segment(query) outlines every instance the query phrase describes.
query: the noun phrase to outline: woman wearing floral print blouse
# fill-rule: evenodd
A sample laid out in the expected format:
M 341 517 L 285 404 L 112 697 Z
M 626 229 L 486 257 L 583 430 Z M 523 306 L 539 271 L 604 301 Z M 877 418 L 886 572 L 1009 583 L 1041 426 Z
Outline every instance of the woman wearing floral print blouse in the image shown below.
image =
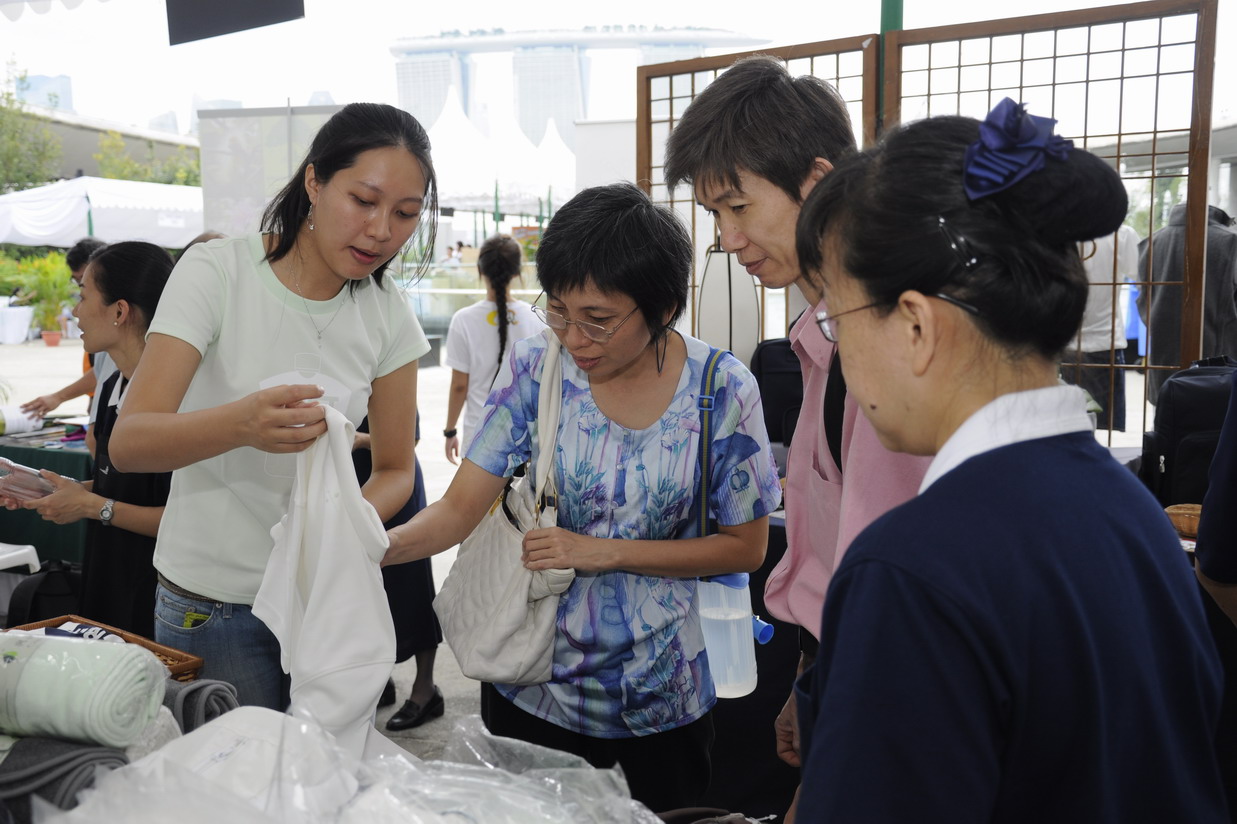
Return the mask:
M 475 527 L 518 465 L 541 460 L 535 420 L 542 364 L 549 345 L 562 346 L 562 408 L 554 453 L 559 527 L 529 531 L 523 555 L 528 569 L 575 568 L 576 578 L 559 603 L 552 679 L 534 686 L 483 685 L 483 715 L 492 732 L 576 753 L 601 768 L 621 764 L 635 798 L 655 810 L 689 806 L 698 800 L 708 784 L 714 694 L 693 596 L 697 577 L 758 568 L 765 554 L 768 513 L 777 507 L 780 491 L 753 376 L 729 354 L 720 361 L 715 404 L 709 503 L 719 529 L 711 536 L 697 537 L 691 511 L 698 469 L 699 425 L 697 398 L 709 345 L 672 329 L 687 303 L 692 245 L 679 220 L 629 183 L 586 189 L 561 208 L 546 230 L 537 254 L 538 275 L 549 301 L 541 314 L 553 333 L 518 342 L 487 403 L 485 414 L 462 465 L 445 497 L 390 533 L 389 564 L 431 555 L 458 543 Z

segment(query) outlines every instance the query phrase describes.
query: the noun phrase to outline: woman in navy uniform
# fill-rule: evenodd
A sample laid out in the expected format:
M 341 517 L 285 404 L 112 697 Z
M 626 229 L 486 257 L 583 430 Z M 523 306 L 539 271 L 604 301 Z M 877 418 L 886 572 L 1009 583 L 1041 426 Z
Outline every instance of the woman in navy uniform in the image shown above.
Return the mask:
M 1089 289 L 1076 244 L 1117 231 L 1129 205 L 1122 182 L 1112 166 L 1053 134 L 1053 119 L 1033 116 L 1007 98 L 983 122 L 950 116 L 918 121 L 889 133 L 877 147 L 840 163 L 806 199 L 797 225 L 799 261 L 822 272 L 827 310 L 816 317 L 825 335 L 836 342 L 850 391 L 888 449 L 934 457 L 917 497 L 884 515 L 857 537 L 829 585 L 823 611 L 819 658 L 799 684 L 803 779 L 798 821 L 1087 822 L 1228 821 L 1213 747 L 1223 678 L 1192 572 L 1173 530 L 1149 492 L 1096 441 L 1081 389 L 1058 383 L 1059 355 L 1077 335 Z

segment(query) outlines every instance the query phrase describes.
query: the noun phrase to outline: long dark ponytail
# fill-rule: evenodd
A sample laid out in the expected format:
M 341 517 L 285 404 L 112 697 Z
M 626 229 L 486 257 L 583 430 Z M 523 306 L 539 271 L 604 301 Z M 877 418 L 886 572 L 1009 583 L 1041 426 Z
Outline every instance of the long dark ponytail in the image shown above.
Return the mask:
M 509 323 L 507 305 L 509 297 L 509 283 L 521 273 L 522 251 L 518 243 L 508 235 L 496 235 L 487 239 L 481 247 L 478 258 L 478 269 L 495 291 L 496 319 L 499 335 L 499 353 L 495 376 L 503 363 L 507 343 Z

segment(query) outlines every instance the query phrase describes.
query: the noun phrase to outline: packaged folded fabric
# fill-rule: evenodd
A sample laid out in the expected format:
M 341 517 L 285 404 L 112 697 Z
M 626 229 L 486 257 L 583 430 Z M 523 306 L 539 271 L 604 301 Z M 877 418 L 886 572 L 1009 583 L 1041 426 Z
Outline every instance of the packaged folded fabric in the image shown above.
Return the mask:
M 139 739 L 124 750 L 126 756 L 130 762 L 138 760 L 146 756 L 182 736 L 182 732 L 171 711 L 166 705 L 160 708 L 154 720 L 143 732 Z
M 159 763 L 171 763 L 187 769 L 197 781 L 214 786 L 217 795 L 228 795 L 245 800 L 278 822 L 334 822 L 339 810 L 357 793 L 356 760 L 336 746 L 333 737 L 319 725 L 262 707 L 242 706 L 169 743 L 133 765 L 142 768 Z
M 165 708 L 170 710 L 182 733 L 189 733 L 227 712 L 239 707 L 235 686 L 223 681 L 206 679 L 183 682 L 168 679 L 163 703 Z
M 58 808 L 67 810 L 76 806 L 79 792 L 94 784 L 99 769 L 110 770 L 124 766 L 129 761 L 123 752 L 113 748 L 79 744 L 48 738 L 17 738 L 0 767 L 0 799 L 8 805 L 17 822 L 31 821 L 31 795 L 37 794 Z
M 102 643 L 86 640 L 5 633 L 0 636 L 0 732 L 18 736 L 48 736 L 123 749 L 136 741 L 155 717 L 163 700 L 167 670 L 154 654 L 138 645 Z
M 22 634 L 61 637 L 75 637 L 112 643 L 126 643 L 124 638 L 92 624 L 67 621 L 59 625 L 27 630 L 12 630 Z

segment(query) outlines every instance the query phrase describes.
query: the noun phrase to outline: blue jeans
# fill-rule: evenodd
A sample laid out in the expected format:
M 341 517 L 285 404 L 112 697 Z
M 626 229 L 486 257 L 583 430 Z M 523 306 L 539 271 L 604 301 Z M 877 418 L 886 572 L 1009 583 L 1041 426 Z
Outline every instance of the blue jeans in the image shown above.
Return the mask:
M 253 615 L 251 606 L 191 598 L 172 591 L 160 584 L 156 591 L 155 618 L 155 642 L 201 657 L 204 663 L 198 677 L 224 681 L 235 686 L 240 704 L 266 707 L 283 712 L 288 706 L 288 680 L 281 667 L 279 642 L 264 623 Z

